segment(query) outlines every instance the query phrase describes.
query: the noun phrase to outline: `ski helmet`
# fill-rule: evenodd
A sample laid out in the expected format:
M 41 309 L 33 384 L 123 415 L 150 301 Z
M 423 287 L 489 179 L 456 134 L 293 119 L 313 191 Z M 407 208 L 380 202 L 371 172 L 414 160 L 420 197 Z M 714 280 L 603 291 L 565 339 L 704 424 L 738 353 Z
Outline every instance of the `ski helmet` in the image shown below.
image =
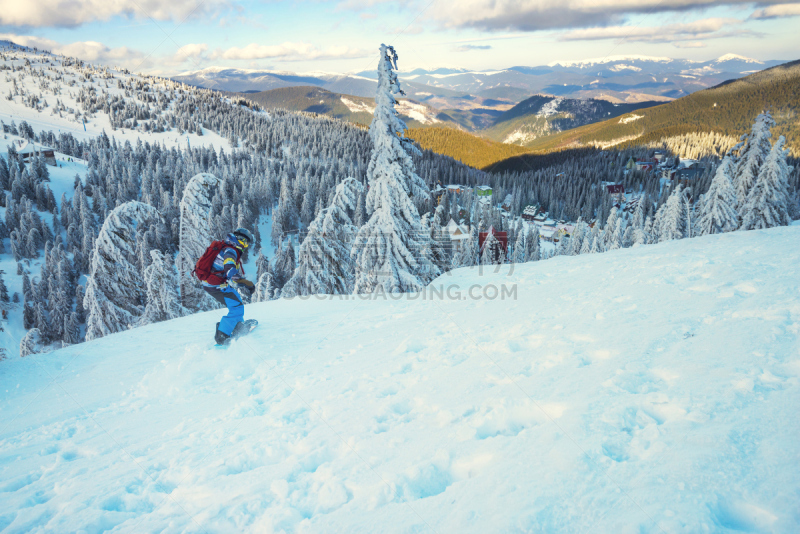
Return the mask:
M 238 239 L 240 244 L 242 244 L 243 248 L 247 248 L 254 242 L 254 238 L 252 233 L 248 230 L 244 228 L 237 228 L 232 234 Z

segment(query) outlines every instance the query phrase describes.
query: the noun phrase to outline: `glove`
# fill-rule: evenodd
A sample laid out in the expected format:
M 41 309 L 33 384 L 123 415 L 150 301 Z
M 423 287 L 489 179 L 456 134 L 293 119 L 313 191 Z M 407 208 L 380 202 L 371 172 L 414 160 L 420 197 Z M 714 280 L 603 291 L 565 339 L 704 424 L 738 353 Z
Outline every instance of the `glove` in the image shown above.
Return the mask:
M 237 285 L 241 287 L 247 291 L 249 295 L 253 296 L 251 295 L 254 293 L 255 289 L 254 283 L 248 280 L 244 279 L 241 279 L 237 281 Z

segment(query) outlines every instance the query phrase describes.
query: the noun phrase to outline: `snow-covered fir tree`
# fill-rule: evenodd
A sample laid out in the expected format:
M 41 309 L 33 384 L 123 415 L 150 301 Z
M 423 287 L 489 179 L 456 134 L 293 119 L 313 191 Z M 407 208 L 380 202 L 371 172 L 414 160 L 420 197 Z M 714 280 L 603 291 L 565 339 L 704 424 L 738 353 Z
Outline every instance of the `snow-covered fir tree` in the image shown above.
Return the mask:
M 41 333 L 38 328 L 32 328 L 27 331 L 20 342 L 20 356 L 23 357 L 38 353 L 40 351 Z
M 137 201 L 130 201 L 114 209 L 106 219 L 97 238 L 91 260 L 91 267 L 83 304 L 87 314 L 86 340 L 90 340 L 127 329 L 135 325 L 143 313 L 146 300 L 146 292 L 142 274 L 135 262 L 135 231 L 159 220 L 160 214 L 154 207 Z
M 744 146 L 740 152 L 738 160 L 733 171 L 733 184 L 737 200 L 737 208 L 740 212 L 746 201 L 748 195 L 758 176 L 760 168 L 765 161 L 771 149 L 770 139 L 771 135 L 770 128 L 776 124 L 769 111 L 765 111 L 757 116 Z
M 704 235 L 728 232 L 735 230 L 739 225 L 739 216 L 736 208 L 737 200 L 730 176 L 734 165 L 730 156 L 725 156 L 717 169 L 708 191 L 703 197 L 700 217 L 698 223 L 698 234 Z
M 199 173 L 190 179 L 184 190 L 180 206 L 180 222 L 179 251 L 175 262 L 180 281 L 180 290 L 181 304 L 186 308 L 193 311 L 203 311 L 217 308 L 218 304 L 209 297 L 192 274 L 196 263 L 213 240 L 210 221 L 213 205 L 213 200 L 222 181 L 210 173 Z
M 395 109 L 396 101 L 394 95 L 401 92 L 396 72 L 397 55 L 392 47 L 381 44 L 378 71 L 378 83 L 374 116 L 369 132 L 374 145 L 367 173 L 370 188 L 367 197 L 367 211 L 369 219 L 357 234 L 353 251 L 357 265 L 354 289 L 355 293 L 371 293 L 379 290 L 388 293 L 400 293 L 418 290 L 440 273 L 434 264 L 420 253 L 430 238 L 421 226 L 420 217 L 412 197 L 425 197 L 429 194 L 423 180 L 416 174 L 413 161 L 408 152 L 410 144 L 404 137 L 405 126 Z
M 190 313 L 180 302 L 178 291 L 178 281 L 171 264 L 159 250 L 150 250 L 151 263 L 144 269 L 144 281 L 146 289 L 146 304 L 144 312 L 139 321 L 140 326 L 162 321 L 169 320 L 184 316 Z
M 259 302 L 264 302 L 274 299 L 275 289 L 273 282 L 273 276 L 271 272 L 265 271 L 259 276 L 255 285 L 255 290 L 250 301 L 254 303 Z
M 786 161 L 787 152 L 784 148 L 785 140 L 782 135 L 775 143 L 760 170 L 755 184 L 751 189 L 742 208 L 742 220 L 741 229 L 748 230 L 768 228 L 788 225 L 792 222 L 789 213 L 789 203 L 788 176 L 791 170 Z
M 685 212 L 685 205 L 682 185 L 678 183 L 668 198 L 666 203 L 660 207 L 656 215 L 654 226 L 657 226 L 658 240 L 660 242 L 684 238 L 686 234 L 686 226 L 687 216 Z
M 285 298 L 315 294 L 352 294 L 355 269 L 354 262 L 350 254 L 353 239 L 357 230 L 353 220 L 363 189 L 361 183 L 351 177 L 338 184 L 330 206 L 320 212 L 308 227 L 308 233 L 299 248 L 297 266 L 292 277 L 287 281 L 280 295 Z
M 526 250 L 525 256 L 527 262 L 538 261 L 541 259 L 540 236 L 537 226 L 531 225 L 528 231 L 525 242 Z
M 476 265 L 478 256 L 477 245 L 478 239 L 477 228 L 474 224 L 471 229 L 469 238 L 463 240 L 456 253 L 453 258 L 453 268 L 466 267 L 472 267 Z

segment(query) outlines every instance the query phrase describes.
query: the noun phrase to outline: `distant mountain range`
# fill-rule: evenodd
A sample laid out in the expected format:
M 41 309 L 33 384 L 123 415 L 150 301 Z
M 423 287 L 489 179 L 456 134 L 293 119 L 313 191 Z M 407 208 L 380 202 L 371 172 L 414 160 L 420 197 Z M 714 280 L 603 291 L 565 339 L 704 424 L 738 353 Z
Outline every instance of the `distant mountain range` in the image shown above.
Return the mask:
M 538 151 L 547 151 L 579 146 L 619 146 L 627 144 L 642 144 L 684 134 L 712 132 L 737 138 L 743 133 L 748 132 L 756 116 L 764 110 L 769 110 L 777 123 L 772 131 L 774 140 L 780 135 L 786 136 L 787 146 L 797 158 L 800 153 L 800 123 L 797 118 L 800 113 L 800 61 L 794 61 L 758 72 L 737 80 L 731 80 L 672 102 L 647 109 L 642 109 L 610 119 L 564 131 L 548 137 L 539 139 L 528 145 Z
M 761 61 L 730 54 L 704 62 L 662 57 L 636 56 L 617 56 L 579 61 L 560 61 L 538 66 L 516 66 L 505 69 L 481 72 L 455 68 L 419 69 L 398 73 L 407 97 L 436 108 L 465 110 L 487 107 L 486 100 L 495 101 L 502 105 L 515 104 L 537 93 L 570 98 L 597 98 L 614 102 L 669 101 L 718 84 L 729 79 L 734 79 L 783 63 L 777 60 Z M 192 85 L 233 92 L 257 92 L 293 86 L 316 86 L 336 93 L 365 97 L 374 97 L 377 73 L 369 71 L 348 74 L 319 72 L 297 74 L 292 72 L 210 67 L 202 70 L 183 73 L 172 78 Z

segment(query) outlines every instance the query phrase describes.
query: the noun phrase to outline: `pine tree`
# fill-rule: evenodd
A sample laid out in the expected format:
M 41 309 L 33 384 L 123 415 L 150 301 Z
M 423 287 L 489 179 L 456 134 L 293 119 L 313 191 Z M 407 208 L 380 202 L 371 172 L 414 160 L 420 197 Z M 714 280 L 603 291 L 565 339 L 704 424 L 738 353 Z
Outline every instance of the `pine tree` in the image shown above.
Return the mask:
M 658 222 L 660 213 L 659 238 L 659 242 L 685 238 L 686 232 L 686 225 L 687 217 L 685 211 L 682 186 L 679 183 L 672 192 L 664 205 L 658 211 L 656 219 Z
M 155 208 L 137 201 L 130 201 L 114 209 L 106 219 L 97 238 L 91 260 L 91 268 L 83 304 L 87 314 L 86 340 L 90 340 L 133 327 L 143 313 L 146 296 L 143 277 L 135 263 L 135 238 L 133 234 L 137 228 L 146 227 L 152 222 L 159 220 L 160 214 Z
M 273 276 L 271 272 L 266 271 L 259 276 L 252 298 L 252 303 L 270 301 L 274 296 L 275 288 L 273 284 Z
M 180 224 L 179 251 L 175 261 L 180 283 L 180 291 L 181 305 L 192 311 L 205 311 L 217 308 L 217 305 L 198 284 L 192 273 L 197 261 L 203 254 L 212 241 L 210 219 L 212 203 L 212 199 L 220 188 L 221 180 L 211 174 L 201 173 L 192 177 L 185 187 L 180 205 Z
M 81 341 L 80 336 L 80 324 L 76 313 L 72 312 L 64 317 L 63 337 L 62 338 L 63 343 L 69 345 L 78 343 Z
M 6 273 L 2 270 L 0 270 L 0 307 L 6 308 L 4 305 L 9 303 L 10 299 L 7 287 L 4 280 L 3 275 Z
M 526 260 L 529 262 L 541 260 L 540 235 L 537 226 L 531 224 L 531 226 L 526 237 Z
M 527 261 L 525 241 L 525 237 L 524 226 L 521 226 L 517 234 L 511 258 L 511 263 L 523 263 Z
M 791 219 L 789 215 L 789 198 L 788 177 L 792 169 L 787 165 L 786 158 L 788 151 L 783 148 L 785 140 L 782 135 L 772 148 L 766 160 L 760 169 L 757 181 L 750 191 L 742 208 L 742 222 L 741 229 L 748 230 L 785 226 L 791 224 Z
M 374 145 L 367 173 L 370 187 L 367 197 L 368 222 L 358 231 L 353 252 L 358 266 L 354 288 L 355 293 L 370 293 L 380 290 L 386 293 L 400 293 L 418 290 L 439 274 L 435 266 L 420 254 L 429 238 L 421 227 L 419 214 L 411 197 L 423 198 L 429 196 L 425 184 L 415 171 L 413 161 L 408 152 L 411 146 L 402 133 L 407 129 L 395 110 L 396 101 L 393 95 L 401 92 L 395 69 L 397 56 L 393 48 L 381 44 L 375 114 L 368 133 Z
M 363 189 L 361 183 L 349 177 L 337 186 L 330 206 L 322 211 L 309 226 L 307 235 L 299 249 L 297 266 L 293 274 L 281 291 L 281 296 L 285 298 L 315 294 L 348 294 L 352 292 L 355 272 L 355 265 L 350 253 L 352 240 L 357 230 L 352 220 L 357 208 L 357 204 Z
M 146 306 L 143 314 L 139 320 L 139 325 L 144 325 L 177 318 L 187 315 L 189 311 L 180 304 L 178 292 L 178 280 L 167 260 L 159 250 L 150 250 L 151 264 L 144 269 L 144 281 L 146 288 Z
M 603 239 L 602 245 L 604 250 L 614 250 L 615 248 L 619 248 L 615 234 L 618 217 L 618 207 L 611 207 L 606 224 L 604 228 Z
M 499 260 L 501 245 L 495 236 L 491 231 L 485 238 L 481 252 L 481 258 L 480 265 L 487 265 L 498 264 Z
M 727 155 L 722 161 L 717 169 L 708 192 L 704 195 L 701 214 L 698 224 L 698 232 L 702 235 L 714 234 L 734 231 L 739 225 L 739 217 L 735 207 L 737 203 L 734 189 L 730 177 L 732 166 L 732 159 Z
M 768 111 L 758 115 L 753 125 L 745 146 L 739 155 L 739 159 L 735 167 L 733 175 L 733 182 L 737 199 L 737 208 L 740 212 L 746 201 L 748 195 L 758 176 L 760 168 L 769 154 L 771 147 L 769 139 L 771 135 L 770 129 L 775 123 Z
M 24 357 L 40 352 L 41 334 L 37 328 L 32 328 L 25 334 L 20 343 L 20 356 Z

